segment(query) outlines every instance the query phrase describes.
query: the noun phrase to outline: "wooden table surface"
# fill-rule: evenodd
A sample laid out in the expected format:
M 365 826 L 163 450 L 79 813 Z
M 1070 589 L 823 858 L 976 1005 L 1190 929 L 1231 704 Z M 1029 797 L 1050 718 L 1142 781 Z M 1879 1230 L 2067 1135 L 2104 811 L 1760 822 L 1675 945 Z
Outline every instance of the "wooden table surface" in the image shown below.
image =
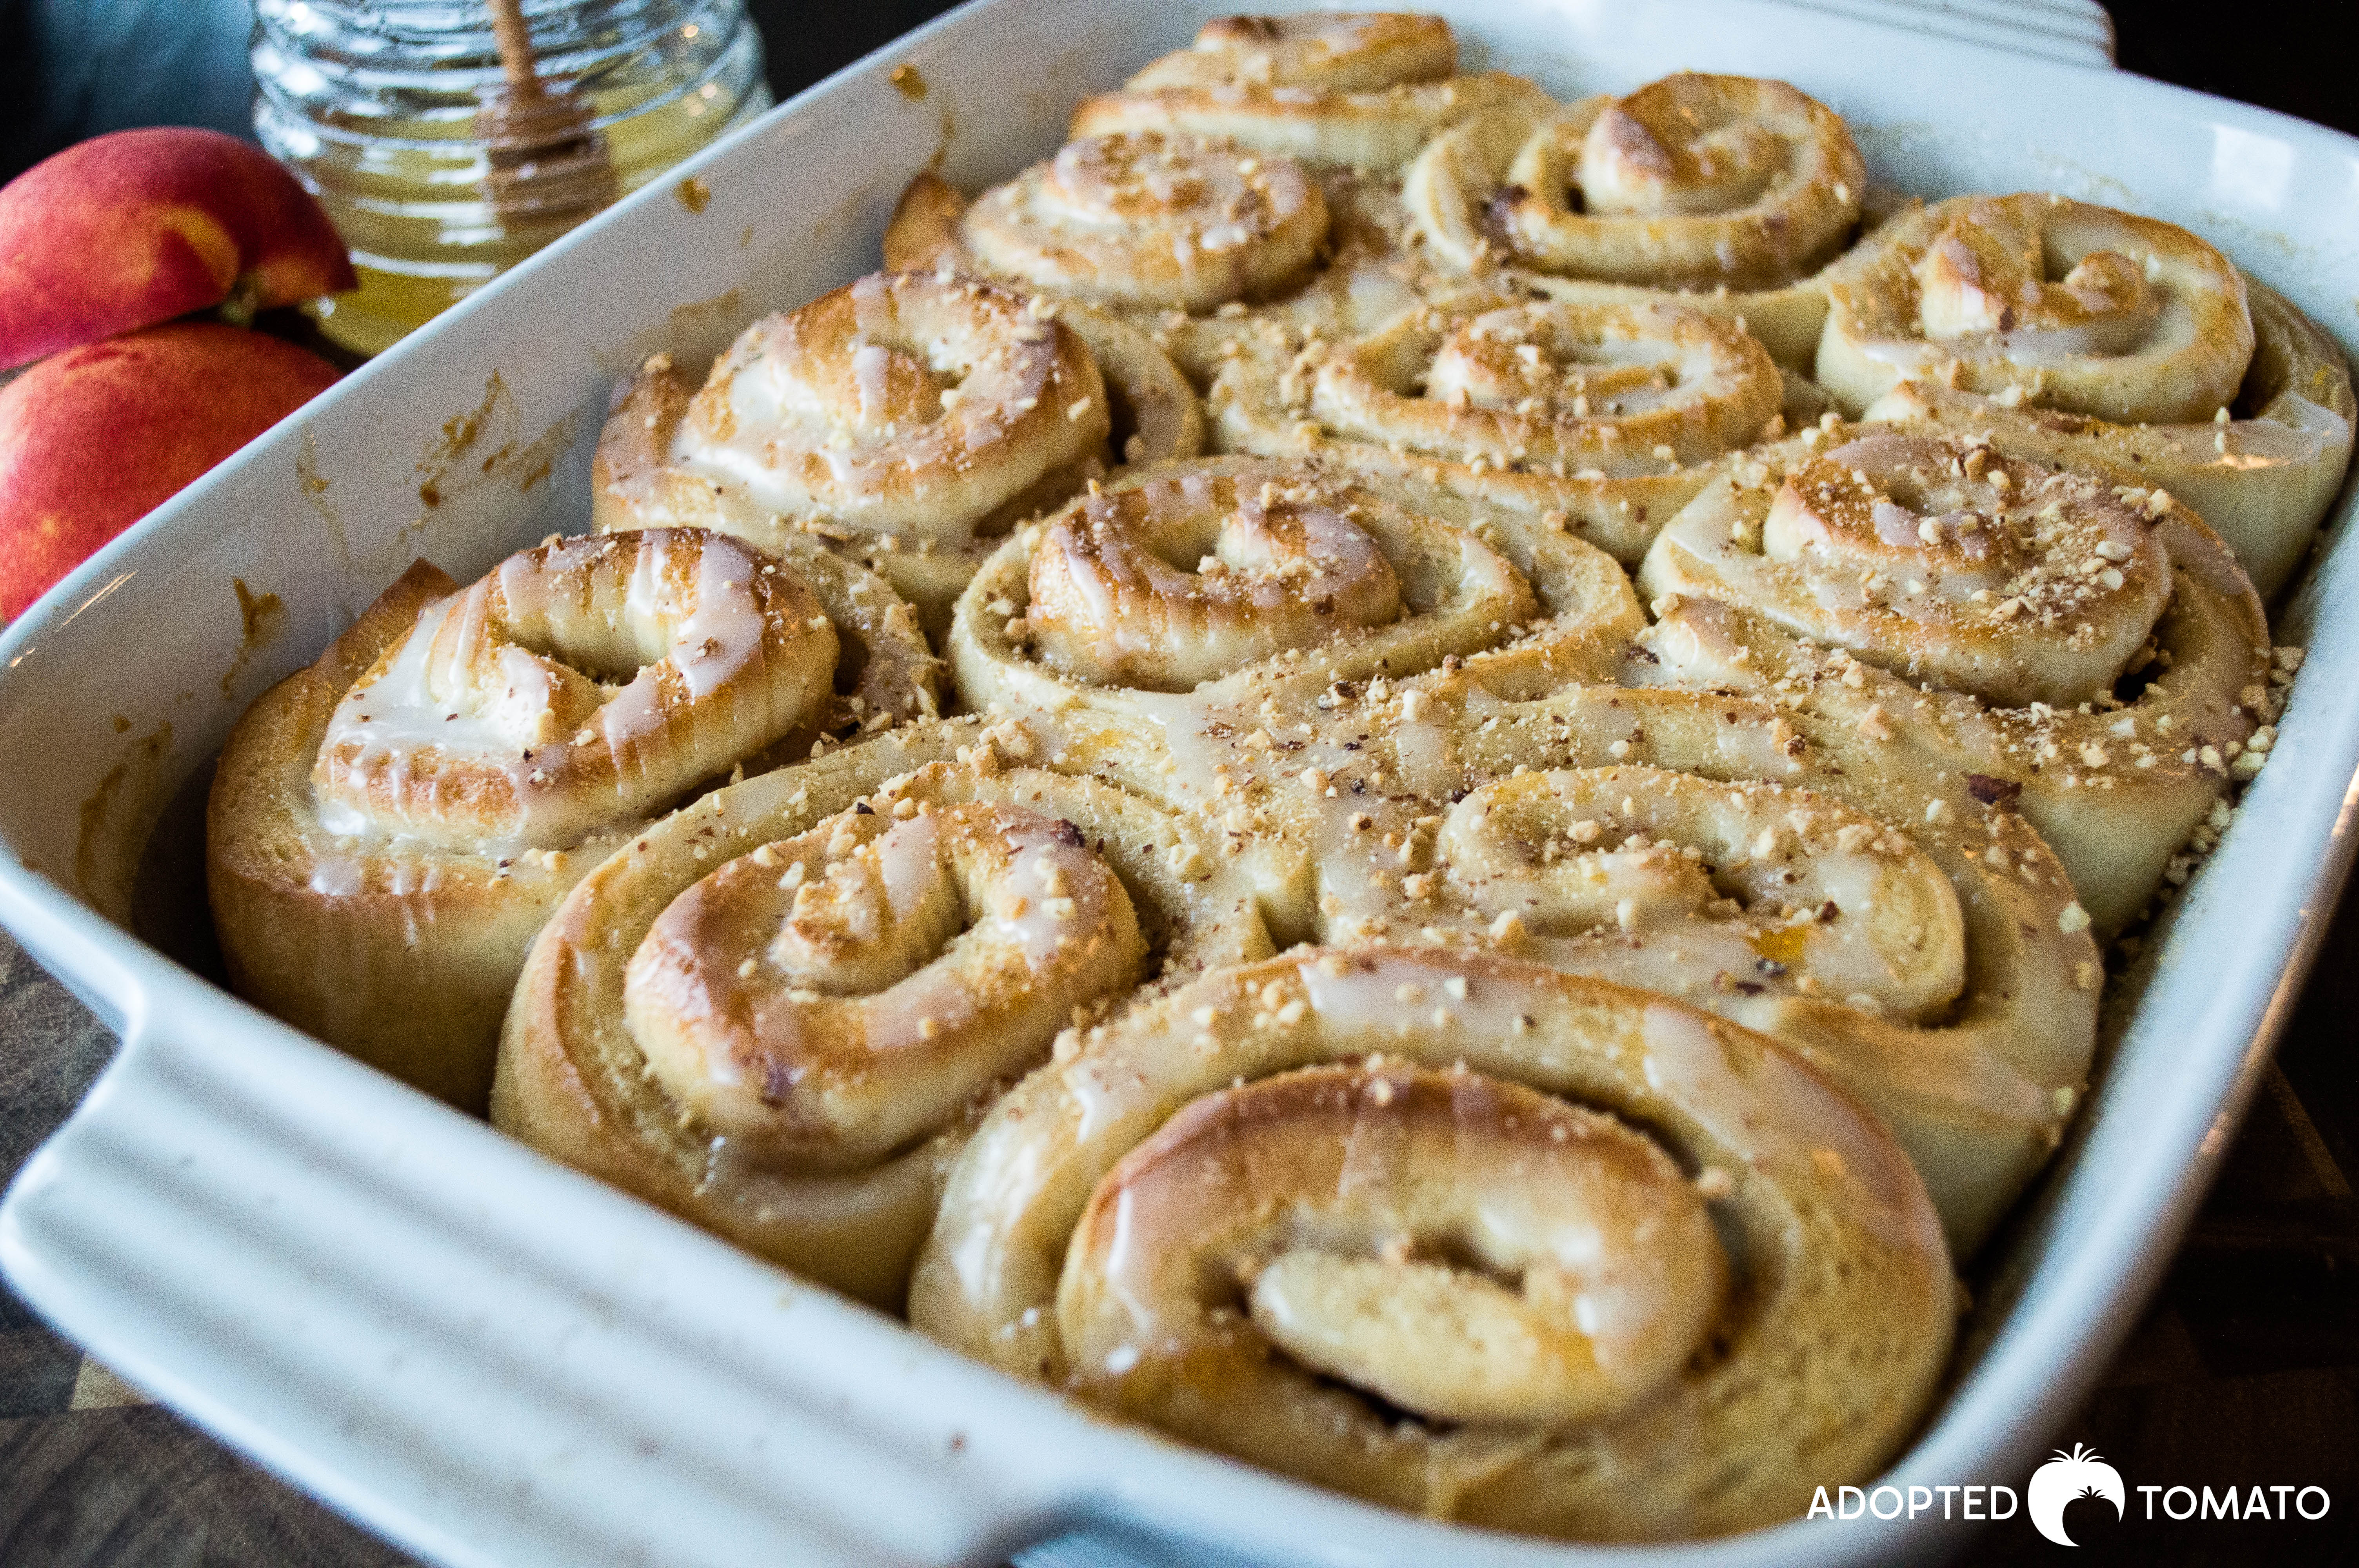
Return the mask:
M 2088 1443 L 2131 1480 L 2202 1487 L 2321 1486 L 2333 1499 L 2317 1523 L 2144 1522 L 2136 1493 L 2124 1522 L 2098 1505 L 2076 1504 L 2067 1518 L 2088 1562 L 2132 1565 L 2359 1563 L 2359 893 L 2338 912 L 2302 1002 L 2222 1175 L 2138 1327 L 2059 1441 Z M 0 1568 L 375 1568 L 411 1560 L 266 1474 L 113 1378 L 0 1289 Z M 2300 9 L 2229 27 L 2215 6 L 2143 5 L 2120 16 L 2124 66 L 2354 128 L 2354 104 L 2325 51 L 2296 36 Z M 113 1037 L 4 936 L 0 936 L 0 1182 L 71 1109 L 113 1050 Z M 939 7 L 926 0 L 888 0 L 813 12 L 783 0 L 751 0 L 769 41 L 774 80 L 782 92 L 895 35 Z M 2053 1552 L 2019 1517 L 1976 1538 L 1972 1562 L 2012 1563 Z

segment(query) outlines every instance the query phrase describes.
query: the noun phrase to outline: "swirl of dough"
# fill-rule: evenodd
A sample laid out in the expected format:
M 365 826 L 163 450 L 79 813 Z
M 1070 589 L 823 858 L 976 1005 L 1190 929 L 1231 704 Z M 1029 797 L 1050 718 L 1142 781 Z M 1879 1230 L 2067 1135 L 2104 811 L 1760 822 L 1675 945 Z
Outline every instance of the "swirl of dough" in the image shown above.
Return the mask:
M 1712 492 L 1675 518 L 1639 578 L 1646 593 L 1696 591 L 1734 598 L 1797 636 L 1844 649 L 1865 663 L 2002 705 L 2071 706 L 2106 693 L 2140 653 L 2172 594 L 2171 567 L 2162 535 L 2138 510 L 2101 483 L 1992 450 L 1900 430 L 1870 427 L 1850 439 L 1802 453 L 1788 464 L 1764 515 L 1735 492 Z
M 1022 1084 L 989 1115 L 953 1173 L 910 1295 L 913 1324 L 970 1353 L 1228 1454 L 1427 1516 L 1559 1536 L 1617 1541 L 1723 1533 L 1799 1514 L 1827 1474 L 1864 1476 L 1902 1442 L 1931 1394 L 1951 1336 L 1951 1287 L 1939 1223 L 1908 1162 L 1874 1120 L 1798 1057 L 1763 1037 L 1662 998 L 1489 955 L 1379 947 L 1307 951 L 1211 975 L 1090 1035 L 1078 1054 Z M 1828 1435 L 1802 1460 L 1791 1438 L 1798 1429 Z
M 622 391 L 602 438 L 593 473 L 597 524 L 604 530 L 662 522 L 717 526 L 774 551 L 790 535 L 808 531 L 879 571 L 938 628 L 978 562 L 1012 524 L 1052 506 L 1117 460 L 1191 455 L 1201 433 L 1191 391 L 1165 357 L 1136 330 L 1078 304 L 1061 306 L 992 282 L 931 272 L 870 275 L 798 310 L 756 320 L 732 344 L 694 395 L 667 355 L 651 359 Z
M 1329 355 L 1312 394 L 1312 410 L 1341 435 L 1375 445 L 1398 440 L 1486 459 L 1495 466 L 1522 461 L 1640 470 L 1649 463 L 1699 461 L 1756 437 L 1765 419 L 1758 406 L 1728 389 L 1756 387 L 1759 362 L 1744 343 L 1700 318 L 1681 318 L 1667 310 L 1636 316 L 1537 302 L 1459 318 L 1439 335 L 1432 322 Z
M 1147 132 L 1080 139 L 964 208 L 956 234 L 984 272 L 1016 278 L 1052 294 L 1111 307 L 1208 308 L 1235 299 L 1270 294 L 1298 280 L 1312 267 L 1327 232 L 1328 213 L 1321 189 L 1294 160 L 1192 136 Z
M 2082 1087 L 2093 1052 L 2101 957 L 2088 932 L 2059 929 L 2074 892 L 2050 851 L 2011 813 L 1930 824 L 1915 810 L 1915 838 L 1830 795 L 1749 780 L 1722 781 L 1636 764 L 1516 773 L 1474 788 L 1408 849 L 1422 876 L 1371 922 L 1364 897 L 1344 901 L 1356 918 L 1321 922 L 1328 942 L 1405 922 L 1431 940 L 1476 944 L 1549 966 L 1670 995 L 1777 1037 L 1843 1082 L 1893 1129 L 1925 1178 L 1956 1256 L 1968 1258 L 2053 1148 Z M 1585 750 L 1562 737 L 1542 749 L 1519 741 L 1500 752 L 1540 761 Z M 1348 862 L 1323 856 L 1331 885 Z M 1913 802 L 1877 801 L 1896 816 Z
M 1543 689 L 1582 673 L 1611 676 L 1623 642 L 1642 622 L 1626 579 L 1610 558 L 1558 531 L 1523 529 L 1434 491 L 1315 465 L 1231 457 L 1167 466 L 1129 475 L 1024 531 L 987 564 L 961 602 L 950 642 L 952 666 L 970 703 L 1048 718 L 1062 732 L 1127 733 L 1160 750 L 1189 737 L 1219 741 L 1222 755 L 1158 783 L 1152 758 L 1138 755 L 1118 773 L 1127 785 L 1165 800 L 1211 786 L 1231 763 L 1274 764 L 1297 743 L 1255 742 L 1257 756 L 1229 757 L 1230 743 L 1277 724 L 1284 708 L 1308 708 L 1322 687 L 1470 662 L 1500 689 Z
M 733 344 L 690 406 L 679 440 L 682 460 L 745 483 L 772 510 L 792 515 L 828 515 L 858 528 L 904 533 L 905 548 L 929 535 L 944 547 L 965 544 L 977 521 L 1053 474 L 1076 472 L 1108 434 L 1103 383 L 1084 347 L 1068 331 L 1031 315 L 1022 297 L 979 282 L 905 274 L 865 277 L 797 311 L 759 321 Z
M 2166 862 L 2222 795 L 2238 754 L 2270 714 L 2267 624 L 2251 585 L 2218 537 L 2161 490 L 2106 489 L 1969 441 L 1882 427 L 1834 427 L 1756 452 L 1666 527 L 1638 577 L 1658 616 L 1625 680 L 1772 696 L 1799 731 L 1871 773 L 1896 772 L 1919 779 L 1929 797 L 1971 784 L 1978 801 L 2019 808 L 2057 851 L 2098 930 L 2111 933 L 2136 914 L 2159 884 Z M 1860 449 L 1893 456 L 1911 481 L 1900 496 L 1851 480 L 1876 548 L 1896 550 L 1895 575 L 1872 563 L 1847 588 L 1844 565 L 1814 568 L 1804 503 L 1788 476 L 1822 474 L 1839 492 Z M 2036 556 L 2003 585 L 1937 593 L 1933 575 L 1968 534 L 1993 532 L 1991 480 L 2016 474 L 1998 493 L 2055 497 L 2006 524 Z M 1788 562 L 1771 554 L 1767 524 L 1780 508 L 1795 515 L 1796 555 Z M 1917 519 L 1925 564 L 1909 561 L 1903 512 Z M 1875 534 L 1879 501 L 1894 525 Z M 1962 510 L 1990 520 L 1966 531 Z M 1972 504 L 1944 513 L 1949 493 Z M 1998 651 L 2012 643 L 2019 675 Z
M 1618 99 L 1594 98 L 1575 106 L 1502 111 L 1437 137 L 1406 174 L 1405 198 L 1431 254 L 1462 269 L 1499 261 L 1540 272 L 1658 288 L 1775 290 L 1810 276 L 1843 249 L 1860 221 L 1866 189 L 1864 163 L 1846 128 L 1835 113 L 1781 81 L 1680 72 Z
M 493 1116 L 504 1130 L 789 1267 L 885 1305 L 896 1303 L 948 1162 L 981 1106 L 1049 1052 L 1059 1033 L 1126 1005 L 1142 981 L 1268 952 L 1250 890 L 1185 823 L 1107 786 L 1002 764 L 993 734 L 971 722 L 920 726 L 860 749 L 723 789 L 648 831 L 583 881 L 550 923 L 525 971 L 504 1042 Z
M 1044 664 L 1070 676 L 1156 689 L 1186 690 L 1276 654 L 1388 625 L 1403 614 L 1402 585 L 1377 538 L 1351 513 L 1383 506 L 1396 538 L 1414 527 L 1399 510 L 1373 496 L 1345 499 L 1328 487 L 1289 485 L 1247 472 L 1151 482 L 1085 497 L 1050 524 L 1030 564 L 1027 619 Z
M 1763 785 L 1751 790 L 1648 767 L 1530 773 L 1484 786 L 1453 807 L 1438 833 L 1434 856 L 1474 917 L 1487 925 L 1513 912 L 1523 952 L 1554 957 L 1621 934 L 1677 932 L 1641 949 L 1686 971 L 1724 976 L 1754 988 L 1745 994 L 1832 995 L 1919 1022 L 1944 1013 L 1963 989 L 1963 929 L 1955 894 L 1930 860 L 1902 834 L 1841 805 Z M 1652 976 L 1644 989 L 1674 992 L 1692 989 Z M 1617 977 L 1636 985 L 1647 964 L 1627 964 Z
M 500 843 L 539 849 L 568 847 L 600 827 L 647 815 L 694 784 L 785 736 L 818 710 L 829 688 L 839 646 L 832 626 L 806 586 L 734 538 L 700 530 L 658 530 L 554 542 L 511 557 L 465 591 L 430 609 L 344 693 L 326 728 L 312 776 L 324 823 L 338 832 L 414 838 L 440 848 Z
M 1192 45 L 1150 63 L 1118 90 L 1084 99 L 1073 114 L 1070 134 L 1077 138 L 1153 129 L 1222 138 L 1256 152 L 1283 154 L 1320 167 L 1397 168 L 1439 127 L 1501 104 L 1545 101 L 1531 83 L 1504 73 L 1456 76 L 1457 47 L 1448 25 L 1437 16 L 1388 13 L 1306 13 L 1277 17 L 1244 16 L 1218 18 L 1202 27 Z
M 1933 425 L 1953 434 L 1982 434 L 2005 449 L 2064 467 L 2101 473 L 2122 487 L 2158 485 L 2201 516 L 2232 548 L 2266 601 L 2288 579 L 2343 479 L 2358 411 L 2343 351 L 2323 331 L 2272 290 L 2247 277 L 2245 286 L 2257 345 L 2234 403 L 2195 423 L 2134 425 L 1976 394 L 1922 382 L 1905 382 L 1868 406 L 1870 420 Z
M 1489 1076 L 1343 1065 L 1309 1067 L 1195 1099 L 1105 1176 L 1075 1229 L 1074 1247 L 1088 1262 L 1074 1277 L 1069 1350 L 1081 1368 L 1104 1367 L 1176 1316 L 1180 1337 L 1196 1326 L 1185 1278 L 1200 1272 L 1235 1281 L 1254 1330 L 1297 1363 L 1433 1422 L 1570 1426 L 1611 1419 L 1656 1392 L 1692 1356 L 1725 1305 L 1730 1271 L 1701 1196 L 1663 1148 L 1610 1116 Z M 1150 1298 L 1161 1311 L 1125 1313 L 1114 1297 Z M 1398 1196 L 1369 1200 L 1363 1184 L 1397 1187 Z
M 1135 984 L 1147 951 L 1126 892 L 1072 825 L 1023 806 L 920 804 L 908 819 L 854 813 L 739 858 L 685 891 L 658 917 L 629 963 L 625 986 L 625 1021 L 669 1096 L 720 1137 L 738 1139 L 755 1161 L 788 1173 L 834 1173 L 870 1166 L 946 1123 L 979 1089 L 1039 1055 L 1074 1008 Z
M 680 529 L 553 542 L 510 557 L 464 589 L 428 565 L 415 568 L 313 665 L 264 694 L 232 732 L 215 784 L 206 830 L 210 896 L 234 989 L 277 1015 L 459 1105 L 480 1108 L 488 1087 L 500 1014 L 533 935 L 573 882 L 645 819 L 735 767 L 802 752 L 837 732 L 875 731 L 935 702 L 931 660 L 908 611 L 840 625 L 800 575 L 724 535 Z
M 1305 170 L 1293 159 L 1182 135 L 1142 132 L 1071 144 L 1059 158 L 1079 148 L 1161 146 L 1182 164 L 1201 158 L 1213 174 L 1207 181 L 1158 179 L 1151 187 L 1129 189 L 1121 206 L 1139 211 L 1140 221 L 1097 214 L 1084 227 L 1090 244 L 1029 254 L 1023 244 L 987 252 L 973 231 L 976 204 L 930 170 L 919 173 L 906 189 L 884 235 L 884 257 L 890 269 L 939 268 L 997 276 L 1069 302 L 1101 301 L 1065 317 L 1079 330 L 1116 316 L 1197 385 L 1209 384 L 1221 368 L 1221 347 L 1264 316 L 1335 334 L 1365 330 L 1416 302 L 1421 268 L 1401 248 L 1406 228 L 1395 180 L 1345 169 Z M 1263 186 L 1289 204 L 1283 222 L 1264 228 L 1253 220 L 1270 202 L 1259 196 L 1234 207 L 1204 199 L 1240 185 Z M 1015 184 L 1047 179 L 1054 163 L 1028 169 Z M 1193 454 L 1154 446 L 1142 461 Z M 1093 336 L 1092 345 L 1113 378 L 1108 347 Z M 1291 207 L 1297 179 L 1310 191 L 1300 208 Z M 1209 285 L 1200 289 L 1182 287 L 1183 276 Z M 1014 186 L 984 192 L 984 201 Z
M 2051 195 L 1952 198 L 1896 220 L 1880 230 L 1833 281 L 1814 374 L 1846 412 L 1855 414 L 1903 381 L 1922 380 L 2123 423 L 2176 423 L 2206 418 L 2234 400 L 2254 352 L 2255 338 L 2243 276 L 2218 251 L 2194 234 L 2168 223 Z
M 1602 305 L 1526 298 L 1477 287 L 1440 296 L 1363 336 L 1332 342 L 1270 329 L 1231 358 L 1206 399 L 1219 447 L 1276 457 L 1328 457 L 1353 470 L 1410 477 L 1536 519 L 1558 513 L 1576 535 L 1634 564 L 1664 521 L 1703 486 L 1710 463 L 1777 428 L 1784 379 L 1761 345 L 1733 324 L 1670 302 Z

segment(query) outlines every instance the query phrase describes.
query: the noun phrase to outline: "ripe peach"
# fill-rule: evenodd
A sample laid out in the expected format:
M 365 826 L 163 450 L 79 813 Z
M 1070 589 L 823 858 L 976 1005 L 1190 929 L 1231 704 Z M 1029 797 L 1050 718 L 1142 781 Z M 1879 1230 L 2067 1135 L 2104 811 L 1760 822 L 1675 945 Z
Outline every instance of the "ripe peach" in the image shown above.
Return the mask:
M 103 544 L 333 382 L 338 372 L 315 355 L 273 337 L 213 323 L 170 324 L 56 354 L 0 388 L 0 622 L 15 616 Z
M 0 188 L 0 369 L 234 299 L 248 312 L 356 287 L 345 246 L 319 206 L 288 171 L 258 148 L 217 131 L 160 126 L 112 133 L 67 148 Z

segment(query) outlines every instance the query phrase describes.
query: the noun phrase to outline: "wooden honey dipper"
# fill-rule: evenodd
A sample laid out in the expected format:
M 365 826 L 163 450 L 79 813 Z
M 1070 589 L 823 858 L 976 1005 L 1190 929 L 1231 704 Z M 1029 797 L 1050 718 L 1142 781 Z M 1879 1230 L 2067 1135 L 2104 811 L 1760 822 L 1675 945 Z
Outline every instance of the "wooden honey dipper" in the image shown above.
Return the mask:
M 477 113 L 475 136 L 484 144 L 489 163 L 488 193 L 504 226 L 511 228 L 575 222 L 607 205 L 616 195 L 616 177 L 604 135 L 592 128 L 593 110 L 572 88 L 544 83 L 536 70 L 533 48 L 519 0 L 489 0 L 506 85 Z

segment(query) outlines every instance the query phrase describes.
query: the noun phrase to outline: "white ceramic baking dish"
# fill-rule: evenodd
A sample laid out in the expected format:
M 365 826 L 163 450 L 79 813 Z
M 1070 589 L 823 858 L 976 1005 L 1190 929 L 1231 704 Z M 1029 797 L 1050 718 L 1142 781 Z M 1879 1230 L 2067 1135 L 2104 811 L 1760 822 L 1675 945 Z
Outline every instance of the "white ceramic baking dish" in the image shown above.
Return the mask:
M 245 1008 L 125 928 L 164 941 L 195 849 L 184 789 L 145 874 L 131 874 L 146 829 L 265 686 L 309 656 L 418 554 L 467 576 L 521 542 L 584 523 L 586 457 L 614 378 L 658 345 L 709 353 L 756 311 L 797 304 L 874 265 L 882 222 L 904 180 L 939 153 L 958 182 L 999 178 L 1053 146 L 1071 100 L 1187 37 L 1214 1 L 980 0 L 782 108 L 381 357 L 114 543 L 0 639 L 0 920 L 125 1034 L 124 1050 L 73 1119 L 25 1171 L 0 1214 L 0 1260 L 17 1291 L 95 1354 L 237 1446 L 425 1557 L 453 1564 L 988 1563 L 1037 1541 L 1033 1563 L 1531 1564 L 1603 1561 L 1605 1553 L 1423 1523 L 1162 1442 L 1000 1377 L 538 1156 Z M 2191 887 L 2080 1127 L 1981 1281 L 1962 1379 L 1891 1484 L 2014 1483 L 2117 1344 L 2217 1162 L 2350 858 L 2359 725 L 2359 558 L 2342 503 L 2339 538 L 2278 624 L 2312 651 L 2276 752 L 2222 849 Z M 2345 338 L 2359 288 L 2359 143 L 2285 118 L 2103 70 L 2105 39 L 2076 0 L 1821 0 L 1797 8 L 1749 0 L 1442 0 L 1479 59 L 1513 63 L 1562 93 L 1634 85 L 1680 66 L 1787 77 L 1844 112 L 1882 178 L 1924 192 L 2049 188 L 2164 216 L 2203 232 Z M 1888 1522 L 1808 1523 L 1643 1554 L 1665 1563 L 1822 1564 L 1932 1552 L 1962 1526 L 1930 1511 Z M 2033 53 L 1976 46 L 2029 17 Z

